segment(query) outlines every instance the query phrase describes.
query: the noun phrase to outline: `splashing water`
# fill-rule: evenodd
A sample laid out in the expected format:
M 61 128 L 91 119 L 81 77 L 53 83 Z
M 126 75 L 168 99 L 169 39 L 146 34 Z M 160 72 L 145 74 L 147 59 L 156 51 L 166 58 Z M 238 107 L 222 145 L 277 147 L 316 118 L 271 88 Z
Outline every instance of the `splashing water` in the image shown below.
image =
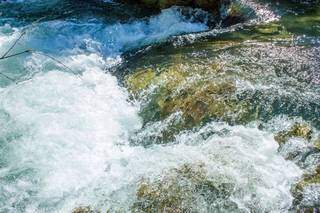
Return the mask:
M 105 68 L 119 62 L 119 54 L 124 51 L 163 40 L 170 36 L 175 34 L 205 30 L 207 25 L 189 22 L 182 17 L 177 9 L 167 9 L 160 14 L 145 21 L 135 21 L 131 23 L 107 25 L 98 20 L 81 23 L 73 21 L 50 21 L 37 24 L 27 35 L 15 50 L 17 51 L 30 48 L 49 53 L 60 58 L 71 69 L 82 73 L 80 78 L 71 73 L 61 72 L 61 67 L 53 61 L 45 57 L 34 54 L 13 59 L 9 59 L 0 65 L 2 71 L 20 78 L 29 80 L 20 82 L 16 85 L 7 81 L 1 82 L 6 86 L 1 89 L 1 159 L 0 200 L 1 212 L 11 212 L 58 211 L 65 208 L 69 211 L 77 205 L 82 203 L 74 203 L 82 191 L 97 187 L 100 179 L 108 174 L 115 179 L 120 171 L 106 172 L 107 166 L 131 154 L 135 149 L 124 148 L 128 142 L 128 136 L 135 130 L 141 127 L 141 123 L 137 113 L 138 107 L 128 101 L 128 93 L 118 85 L 116 78 L 105 72 Z M 5 24 L 1 29 L 1 52 L 4 52 L 19 35 L 22 29 Z M 94 197 L 87 202 L 95 201 Z M 92 196 L 88 194 L 85 198 Z
M 155 137 L 173 120 L 178 120 L 179 114 L 160 121 L 145 125 L 140 115 L 141 104 L 131 101 L 129 92 L 119 84 L 118 79 L 107 70 L 123 62 L 123 53 L 156 44 L 160 44 L 175 36 L 185 34 L 191 37 L 196 33 L 208 30 L 206 23 L 197 22 L 182 15 L 179 8 L 164 9 L 160 14 L 141 19 L 133 18 L 129 21 L 112 23 L 104 21 L 114 14 L 109 14 L 102 18 L 83 16 L 55 18 L 39 22 L 30 27 L 31 23 L 13 16 L 0 21 L 6 23 L 0 26 L 0 53 L 5 52 L 20 34 L 23 30 L 27 29 L 27 34 L 19 43 L 14 51 L 18 52 L 30 48 L 50 55 L 57 58 L 74 72 L 71 72 L 49 58 L 35 53 L 28 54 L 0 61 L 0 71 L 16 79 L 17 85 L 6 79 L 0 80 L 0 212 L 71 212 L 76 206 L 89 205 L 96 209 L 129 212 L 137 199 L 137 189 L 142 180 L 149 179 L 151 183 L 170 172 L 172 168 L 178 168 L 184 165 L 204 164 L 207 179 L 218 185 L 222 183 L 230 185 L 230 194 L 226 200 L 235 204 L 229 208 L 233 211 L 246 212 L 258 210 L 262 212 L 278 212 L 287 211 L 291 206 L 293 199 L 289 189 L 303 173 L 293 162 L 284 159 L 278 152 L 278 145 L 273 138 L 272 131 L 260 130 L 254 126 L 230 125 L 219 122 L 211 122 L 199 127 L 181 132 L 173 138 L 170 144 L 162 145 L 143 146 L 145 141 Z M 197 212 L 219 211 L 225 203 L 218 199 L 207 201 L 199 198 L 195 202 Z M 10 1 L 3 4 L 7 7 L 32 6 L 39 1 Z M 278 18 L 264 7 L 257 10 L 258 17 L 267 17 L 273 21 Z M 55 3 L 43 1 L 48 7 Z M 115 3 L 109 1 L 104 1 L 107 5 Z

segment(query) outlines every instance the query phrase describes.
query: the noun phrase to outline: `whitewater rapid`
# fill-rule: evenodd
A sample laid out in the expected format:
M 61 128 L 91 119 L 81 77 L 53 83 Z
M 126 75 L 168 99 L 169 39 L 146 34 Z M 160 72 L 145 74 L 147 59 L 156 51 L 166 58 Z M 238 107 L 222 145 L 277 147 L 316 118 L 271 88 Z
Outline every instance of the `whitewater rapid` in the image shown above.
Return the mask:
M 138 181 L 144 177 L 153 178 L 159 176 L 164 171 L 186 163 L 205 163 L 208 174 L 213 180 L 221 178 L 226 182 L 234 185 L 234 193 L 230 199 L 248 213 L 253 206 L 264 211 L 271 212 L 284 211 L 290 207 L 292 199 L 289 186 L 301 175 L 301 171 L 291 162 L 284 160 L 277 152 L 278 146 L 271 133 L 262 131 L 255 127 L 231 126 L 221 123 L 210 123 L 199 130 L 186 132 L 178 136 L 172 144 L 166 146 L 156 145 L 149 147 L 131 145 L 129 141 L 142 126 L 142 122 L 139 116 L 139 104 L 130 100 L 128 92 L 120 86 L 115 76 L 108 72 L 108 68 L 122 62 L 121 53 L 166 40 L 171 36 L 208 30 L 207 24 L 194 22 L 184 18 L 176 7 L 162 11 L 159 15 L 143 20 L 137 20 L 127 23 L 106 24 L 98 19 L 70 20 L 51 20 L 38 23 L 32 27 L 13 21 L 0 27 L 0 53 L 4 52 L 24 29 L 28 32 L 14 51 L 21 51 L 29 48 L 49 54 L 57 58 L 73 71 L 66 70 L 63 66 L 47 57 L 33 53 L 6 60 L 0 62 L 0 71 L 18 80 L 15 84 L 6 79 L 1 79 L 0 102 L 0 212 L 69 212 L 77 206 L 90 205 L 99 209 L 128 211 L 134 200 Z M 206 138 L 201 137 L 202 133 L 225 131 L 229 134 L 215 134 Z M 199 212 L 207 211 L 199 206 Z M 153 131 L 146 127 L 143 131 Z

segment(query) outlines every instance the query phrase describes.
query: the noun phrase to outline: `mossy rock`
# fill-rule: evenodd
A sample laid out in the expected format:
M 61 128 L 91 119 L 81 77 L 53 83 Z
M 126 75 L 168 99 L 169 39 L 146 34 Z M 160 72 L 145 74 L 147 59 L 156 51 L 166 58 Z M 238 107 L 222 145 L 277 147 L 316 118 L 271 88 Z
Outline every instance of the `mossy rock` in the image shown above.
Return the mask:
M 72 210 L 72 213 L 101 213 L 100 211 L 94 210 L 89 206 L 79 206 L 81 207 L 77 207 Z
M 297 188 L 302 189 L 307 185 L 314 184 L 320 184 L 320 165 L 319 165 L 316 170 L 314 174 L 310 175 L 305 175 L 301 181 L 297 184 Z
M 293 202 L 295 206 L 299 206 L 303 198 L 303 192 L 305 188 L 311 185 L 316 185 L 320 186 L 320 165 L 319 165 L 313 174 L 304 175 L 302 179 L 296 184 L 292 187 L 291 192 L 294 198 L 294 200 Z M 313 205 L 312 207 L 314 207 Z M 319 207 L 318 205 L 317 207 Z
M 320 128 L 319 115 L 319 104 L 316 99 L 304 97 L 303 91 L 309 91 L 310 83 L 298 77 L 309 76 L 303 68 L 316 64 L 316 58 L 305 58 L 305 49 L 297 47 L 293 48 L 287 44 L 273 43 L 268 41 L 260 42 L 265 38 L 273 40 L 287 36 L 285 29 L 278 23 L 274 22 L 259 26 L 252 26 L 247 29 L 223 34 L 223 40 L 219 40 L 219 35 L 213 40 L 176 47 L 169 46 L 153 48 L 121 67 L 118 73 L 122 73 L 121 79 L 133 97 L 141 103 L 141 109 L 140 113 L 145 125 L 164 120 L 173 114 L 181 112 L 182 116 L 181 123 L 169 134 L 163 131 L 168 141 L 181 131 L 201 126 L 211 121 L 223 121 L 231 125 L 246 124 L 255 120 L 267 122 L 276 116 L 283 115 L 290 117 L 300 117 L 316 128 Z M 298 63 L 302 64 L 301 69 L 291 69 Z M 241 42 L 241 37 L 245 40 L 255 39 L 253 42 Z M 287 57 L 282 54 L 288 51 L 293 52 Z M 296 73 L 287 72 L 292 70 L 296 70 Z M 278 141 L 283 141 L 280 136 Z
M 250 106 L 244 101 L 237 100 L 236 93 L 236 86 L 234 81 L 225 79 L 214 79 L 210 76 L 217 74 L 220 75 L 221 69 L 219 64 L 212 63 L 203 67 L 199 66 L 198 69 L 193 69 L 182 64 L 177 64 L 166 68 L 159 73 L 154 69 L 139 70 L 126 78 L 126 85 L 129 90 L 136 98 L 148 100 L 141 113 L 145 120 L 161 120 L 176 112 L 182 112 L 182 114 L 187 126 L 197 125 L 204 121 L 211 120 L 220 120 L 240 123 L 251 116 Z M 147 94 L 147 97 L 139 97 L 139 95 L 144 95 Z
M 291 138 L 301 138 L 306 140 L 310 140 L 312 135 L 312 129 L 309 125 L 305 124 L 296 123 L 287 131 L 282 131 L 278 133 L 274 136 L 274 139 L 280 144 L 278 145 L 282 145 L 285 143 Z
M 170 170 L 159 180 L 153 181 L 142 179 L 138 186 L 136 196 L 136 200 L 132 206 L 132 212 L 189 212 L 196 211 L 197 205 L 196 203 L 199 199 L 208 206 L 217 200 L 221 200 L 220 205 L 223 205 L 223 202 L 231 208 L 235 208 L 236 204 L 228 200 L 233 190 L 232 184 L 226 183 L 220 183 L 218 184 L 209 178 L 203 164 L 193 165 L 185 164 L 178 168 Z
M 136 71 L 133 75 L 128 78 L 126 82 L 130 91 L 136 95 L 137 95 L 138 92 L 143 90 L 147 88 L 155 77 L 155 72 L 151 69 L 145 69 L 147 70 Z
M 316 140 L 314 144 L 315 147 L 320 150 L 320 138 L 316 139 Z

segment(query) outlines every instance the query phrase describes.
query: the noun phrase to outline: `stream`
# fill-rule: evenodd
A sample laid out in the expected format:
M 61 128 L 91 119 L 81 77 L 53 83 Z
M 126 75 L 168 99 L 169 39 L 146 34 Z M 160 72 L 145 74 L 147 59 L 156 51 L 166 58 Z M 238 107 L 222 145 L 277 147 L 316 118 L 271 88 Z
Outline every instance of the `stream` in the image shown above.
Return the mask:
M 298 209 L 320 209 L 320 3 L 261 0 L 240 0 L 234 6 L 243 18 L 238 21 L 223 21 L 223 17 L 213 18 L 207 12 L 197 9 L 174 7 L 158 11 L 112 1 L 34 0 L 0 0 L 0 57 L 17 41 L 9 55 L 27 50 L 31 51 L 0 60 L 0 213 L 71 212 L 78 208 L 79 212 L 108 212 L 294 212 Z M 289 136 L 284 133 L 297 124 L 307 126 L 311 132 Z

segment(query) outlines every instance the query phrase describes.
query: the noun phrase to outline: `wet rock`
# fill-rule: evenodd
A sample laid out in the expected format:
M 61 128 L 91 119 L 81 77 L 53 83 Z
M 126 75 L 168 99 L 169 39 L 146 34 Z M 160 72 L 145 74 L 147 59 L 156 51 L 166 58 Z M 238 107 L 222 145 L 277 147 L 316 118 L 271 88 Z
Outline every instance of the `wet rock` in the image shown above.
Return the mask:
M 320 150 L 317 146 L 317 142 L 312 139 L 312 135 L 313 131 L 311 127 L 306 124 L 296 123 L 288 130 L 278 133 L 274 138 L 280 144 L 279 151 L 286 159 L 291 160 L 297 164 L 300 168 L 305 170 L 306 173 L 299 182 L 292 187 L 291 192 L 294 198 L 293 204 L 294 208 L 298 211 L 307 212 L 311 210 L 316 207 L 319 208 L 320 206 Z M 293 141 L 288 139 L 293 138 L 300 138 L 305 140 Z
M 278 145 L 282 145 L 286 142 L 291 138 L 298 137 L 296 138 L 301 138 L 306 140 L 310 140 L 312 135 L 312 131 L 311 127 L 306 124 L 295 123 L 291 128 L 290 130 L 286 131 L 279 132 L 279 133 L 275 135 L 274 139 L 280 144 Z
M 267 122 L 276 116 L 283 115 L 291 117 L 301 117 L 316 128 L 320 128 L 319 115 L 319 95 L 313 92 L 308 78 L 317 72 L 318 64 L 317 59 L 318 51 L 311 53 L 300 48 L 283 45 L 271 44 L 270 40 L 282 40 L 291 37 L 279 23 L 268 23 L 245 30 L 223 34 L 223 40 L 219 40 L 219 34 L 216 41 L 201 42 L 177 47 L 153 48 L 138 56 L 127 65 L 123 65 L 119 71 L 123 76 L 123 82 L 133 97 L 141 103 L 141 109 L 140 113 L 145 126 L 168 119 L 172 114 L 181 113 L 181 118 L 179 122 L 168 126 L 145 141 L 164 144 L 170 142 L 176 135 L 185 130 L 199 127 L 211 121 L 224 121 L 231 125 L 246 124 L 255 120 Z M 277 136 L 277 140 L 281 143 L 296 134 L 301 134 L 295 130 L 289 134 L 282 133 Z M 239 43 L 239 40 L 255 40 L 252 42 Z M 306 133 L 302 133 L 302 137 L 308 137 Z M 305 93 L 312 94 L 306 98 Z M 286 57 L 284 53 L 291 53 Z
M 102 213 L 100 212 L 102 211 L 93 209 L 89 206 L 79 206 L 81 207 L 77 207 L 72 210 L 72 213 Z
M 248 14 L 252 13 L 252 11 L 244 6 L 235 1 L 231 1 L 231 2 L 228 6 L 227 10 L 225 12 L 222 22 L 222 26 L 230 26 L 239 23 L 244 22 L 249 19 Z
M 320 150 L 320 138 L 319 138 L 314 142 L 314 146 L 318 149 Z
M 249 117 L 249 106 L 244 102 L 238 101 L 236 97 L 236 89 L 234 81 L 222 80 L 222 81 L 210 79 L 210 75 L 214 75 L 214 73 L 219 73 L 219 64 L 212 64 L 202 69 L 192 71 L 182 65 L 177 64 L 169 67 L 159 73 L 154 70 L 149 69 L 137 72 L 126 79 L 126 84 L 132 94 L 144 94 L 144 91 L 149 94 L 147 98 L 149 101 L 142 113 L 147 120 L 154 120 L 163 119 L 176 112 L 181 112 L 186 123 L 189 126 L 197 125 L 204 121 L 212 119 L 219 120 L 223 120 L 233 122 L 240 122 Z M 153 92 L 147 91 L 155 89 Z
M 145 69 L 147 70 L 138 71 L 128 78 L 126 82 L 128 86 L 130 91 L 134 94 L 137 95 L 139 91 L 141 91 L 145 89 L 150 85 L 152 81 L 155 77 L 155 72 L 151 69 Z
M 316 166 L 320 163 L 320 150 L 317 146 L 316 142 L 312 137 L 313 129 L 307 124 L 296 123 L 288 130 L 282 131 L 278 133 L 273 138 L 279 143 L 279 147 L 278 151 L 285 159 L 290 160 L 294 162 L 302 169 L 309 171 L 314 170 Z M 304 140 L 290 140 L 291 138 L 302 139 Z
M 307 185 L 312 184 L 320 184 L 320 165 L 319 165 L 316 170 L 314 174 L 310 175 L 306 175 L 297 185 L 297 187 L 301 189 L 302 188 Z
M 168 172 L 159 180 L 154 181 L 146 180 L 142 180 L 139 184 L 136 195 L 136 200 L 132 207 L 132 212 L 186 212 L 199 211 L 200 207 L 202 211 L 206 211 L 210 210 L 210 205 L 214 203 L 215 210 L 237 209 L 236 204 L 229 200 L 228 200 L 233 190 L 233 185 L 226 183 L 216 183 L 208 177 L 203 164 L 193 165 L 185 164 L 176 169 L 173 169 Z
M 304 176 L 297 184 L 293 186 L 292 191 L 291 189 L 294 199 L 293 204 L 297 209 L 310 210 L 314 208 L 320 208 L 320 165 L 319 165 L 313 174 L 309 174 L 305 175 Z

